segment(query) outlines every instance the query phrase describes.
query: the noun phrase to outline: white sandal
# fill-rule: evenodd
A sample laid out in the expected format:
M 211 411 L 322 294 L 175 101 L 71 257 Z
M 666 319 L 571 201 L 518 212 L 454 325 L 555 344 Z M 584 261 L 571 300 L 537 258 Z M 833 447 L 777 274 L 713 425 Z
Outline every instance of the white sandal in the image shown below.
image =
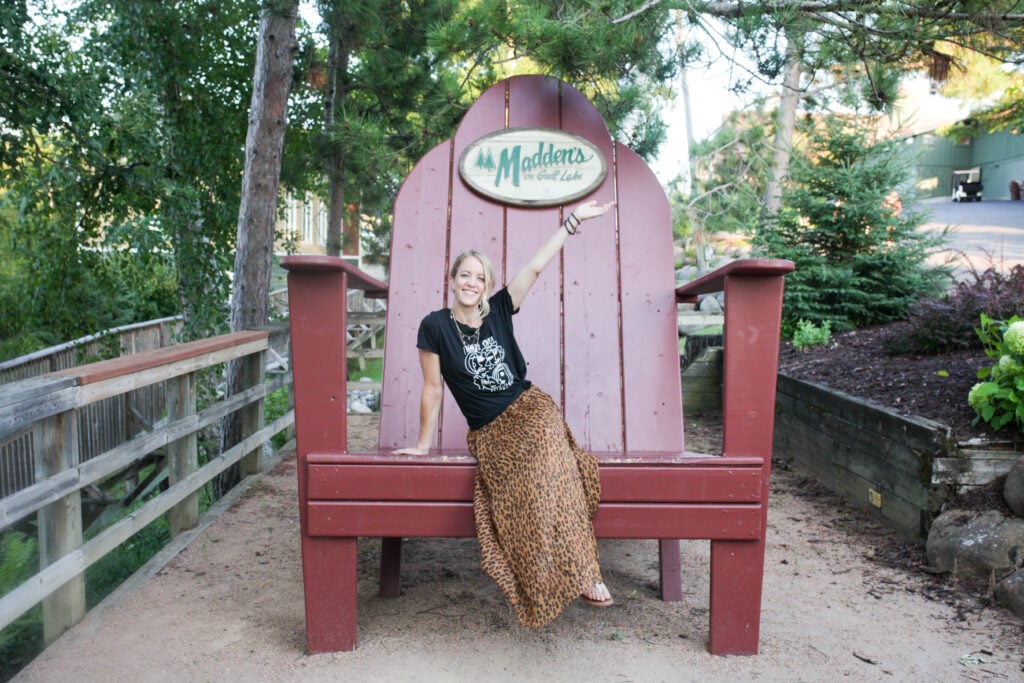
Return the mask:
M 614 601 L 610 595 L 607 599 L 599 600 L 589 597 L 585 594 L 581 594 L 580 597 L 589 604 L 596 607 L 607 607 L 612 605 Z M 594 584 L 594 588 L 600 591 L 607 591 L 605 584 L 601 583 Z

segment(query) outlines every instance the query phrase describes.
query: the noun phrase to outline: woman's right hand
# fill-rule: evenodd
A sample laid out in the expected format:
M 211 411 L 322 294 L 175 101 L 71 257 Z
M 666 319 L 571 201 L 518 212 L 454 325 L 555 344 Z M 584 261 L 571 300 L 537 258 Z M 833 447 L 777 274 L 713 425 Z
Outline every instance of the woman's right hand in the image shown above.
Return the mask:
M 403 448 L 392 451 L 392 454 L 397 455 L 426 455 L 429 453 L 429 449 L 424 449 L 417 447 L 406 447 L 408 448 Z

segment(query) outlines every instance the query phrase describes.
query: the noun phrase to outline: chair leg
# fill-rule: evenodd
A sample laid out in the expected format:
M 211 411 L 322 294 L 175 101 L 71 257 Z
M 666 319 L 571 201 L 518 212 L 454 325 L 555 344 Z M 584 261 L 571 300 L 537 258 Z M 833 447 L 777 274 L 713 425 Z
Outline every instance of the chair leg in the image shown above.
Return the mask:
M 757 541 L 711 541 L 710 636 L 709 650 L 715 655 L 756 655 L 758 651 L 765 545 L 764 539 Z
M 379 596 L 383 598 L 395 598 L 400 596 L 401 591 L 400 578 L 401 557 L 402 537 L 386 537 L 381 539 L 381 554 Z
M 682 601 L 680 543 L 678 539 L 659 539 L 659 554 L 661 598 L 664 602 Z
M 354 650 L 356 646 L 357 614 L 357 538 L 318 538 L 303 537 L 302 545 L 304 585 L 306 616 L 307 654 Z

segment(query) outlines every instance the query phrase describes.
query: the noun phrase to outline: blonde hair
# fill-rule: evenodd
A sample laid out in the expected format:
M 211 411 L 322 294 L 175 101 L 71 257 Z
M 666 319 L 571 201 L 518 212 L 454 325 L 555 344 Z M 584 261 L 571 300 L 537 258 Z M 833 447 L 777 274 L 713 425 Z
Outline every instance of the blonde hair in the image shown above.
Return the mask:
M 454 279 L 459 269 L 465 260 L 470 257 L 476 258 L 481 264 L 484 270 L 484 293 L 478 306 L 481 318 L 485 317 L 490 313 L 490 308 L 488 299 L 495 282 L 494 268 L 489 258 L 482 252 L 475 249 L 469 249 L 459 254 L 454 261 L 449 272 L 449 278 Z

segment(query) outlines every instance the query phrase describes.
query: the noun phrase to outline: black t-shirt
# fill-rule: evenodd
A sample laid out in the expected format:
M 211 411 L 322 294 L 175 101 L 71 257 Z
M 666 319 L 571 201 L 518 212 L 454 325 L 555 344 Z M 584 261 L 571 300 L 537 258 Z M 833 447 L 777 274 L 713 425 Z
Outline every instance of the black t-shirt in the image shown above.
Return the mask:
M 478 429 L 497 417 L 524 391 L 532 385 L 525 379 L 526 363 L 515 340 L 512 321 L 512 300 L 506 288 L 502 288 L 489 299 L 491 308 L 490 313 L 484 318 L 478 340 L 473 329 L 461 325 L 462 337 L 456 330 L 456 323 L 447 307 L 427 315 L 420 324 L 417 341 L 417 348 L 439 354 L 441 374 L 471 428 Z

